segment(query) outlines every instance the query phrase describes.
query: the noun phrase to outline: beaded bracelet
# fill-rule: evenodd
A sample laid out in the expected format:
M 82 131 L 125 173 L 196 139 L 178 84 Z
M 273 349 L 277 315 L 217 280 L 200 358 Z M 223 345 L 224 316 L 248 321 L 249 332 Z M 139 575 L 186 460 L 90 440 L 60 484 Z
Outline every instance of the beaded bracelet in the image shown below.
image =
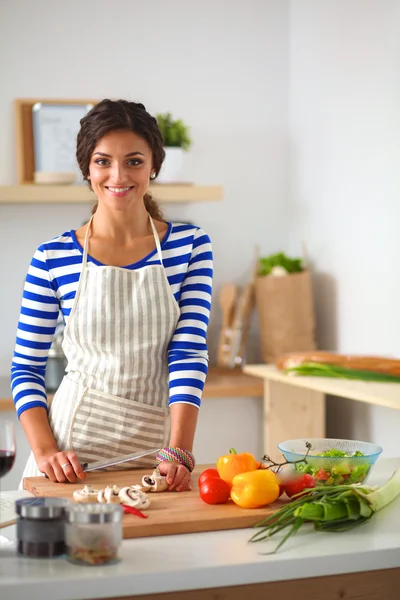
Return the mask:
M 171 461 L 183 465 L 191 472 L 193 471 L 195 464 L 195 459 L 192 453 L 187 450 L 181 448 L 175 447 L 165 447 L 158 452 L 156 458 L 156 468 L 162 461 Z

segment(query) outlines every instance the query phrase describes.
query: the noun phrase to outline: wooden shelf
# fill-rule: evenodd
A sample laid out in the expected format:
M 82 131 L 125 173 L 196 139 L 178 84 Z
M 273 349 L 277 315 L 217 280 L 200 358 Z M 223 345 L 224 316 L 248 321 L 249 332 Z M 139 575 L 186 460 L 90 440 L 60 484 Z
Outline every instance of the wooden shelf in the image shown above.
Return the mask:
M 94 203 L 96 199 L 95 194 L 88 189 L 86 185 L 50 185 L 26 184 L 24 185 L 0 186 L 0 203 L 8 204 L 31 203 Z M 210 186 L 202 186 L 187 184 L 154 184 L 150 186 L 150 190 L 155 200 L 161 203 L 178 203 L 193 202 L 218 201 L 223 199 L 223 187 L 218 185 Z
M 322 377 L 302 376 L 294 376 L 288 375 L 279 370 L 276 366 L 268 364 L 261 364 L 259 365 L 248 365 L 244 367 L 244 372 L 265 381 L 269 381 L 286 384 L 291 388 L 295 387 L 314 392 L 319 392 L 325 395 L 330 395 L 372 404 L 378 406 L 400 410 L 400 383 L 384 383 L 358 380 L 334 379 Z
M 205 386 L 203 395 L 203 399 L 212 398 L 251 397 L 257 397 L 261 398 L 263 395 L 263 384 L 262 380 L 256 378 L 245 374 L 242 370 L 238 369 L 233 370 L 214 367 L 210 367 Z

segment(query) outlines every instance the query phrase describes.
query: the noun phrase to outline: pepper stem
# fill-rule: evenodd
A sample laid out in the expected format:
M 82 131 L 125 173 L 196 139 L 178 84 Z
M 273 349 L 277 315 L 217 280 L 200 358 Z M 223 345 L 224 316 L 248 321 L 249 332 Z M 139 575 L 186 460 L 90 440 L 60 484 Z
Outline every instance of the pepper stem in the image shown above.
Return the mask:
M 236 455 L 237 453 L 237 452 L 234 448 L 230 448 L 229 451 L 230 454 Z

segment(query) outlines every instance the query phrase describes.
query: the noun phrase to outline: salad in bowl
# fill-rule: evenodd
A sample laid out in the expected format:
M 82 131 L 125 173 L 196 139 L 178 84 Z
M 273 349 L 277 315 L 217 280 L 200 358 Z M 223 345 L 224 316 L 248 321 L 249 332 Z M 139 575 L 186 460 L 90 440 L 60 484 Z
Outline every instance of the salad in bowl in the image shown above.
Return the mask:
M 368 477 L 374 464 L 382 451 L 382 447 L 371 443 L 352 440 L 321 438 L 304 439 L 288 440 L 277 445 L 284 458 L 290 463 L 294 463 L 295 470 L 300 473 L 312 475 L 317 486 L 326 486 L 364 483 Z

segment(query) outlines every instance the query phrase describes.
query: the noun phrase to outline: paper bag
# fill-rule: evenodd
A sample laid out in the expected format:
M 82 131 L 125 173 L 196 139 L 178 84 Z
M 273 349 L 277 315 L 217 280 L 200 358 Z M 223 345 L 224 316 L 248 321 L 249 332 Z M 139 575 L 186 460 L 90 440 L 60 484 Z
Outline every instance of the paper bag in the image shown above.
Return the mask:
M 263 360 L 267 363 L 274 362 L 276 358 L 284 353 L 302 351 L 315 350 L 315 317 L 310 272 L 306 270 L 301 272 L 280 276 L 259 276 L 256 280 L 256 303 L 260 327 L 260 338 Z

